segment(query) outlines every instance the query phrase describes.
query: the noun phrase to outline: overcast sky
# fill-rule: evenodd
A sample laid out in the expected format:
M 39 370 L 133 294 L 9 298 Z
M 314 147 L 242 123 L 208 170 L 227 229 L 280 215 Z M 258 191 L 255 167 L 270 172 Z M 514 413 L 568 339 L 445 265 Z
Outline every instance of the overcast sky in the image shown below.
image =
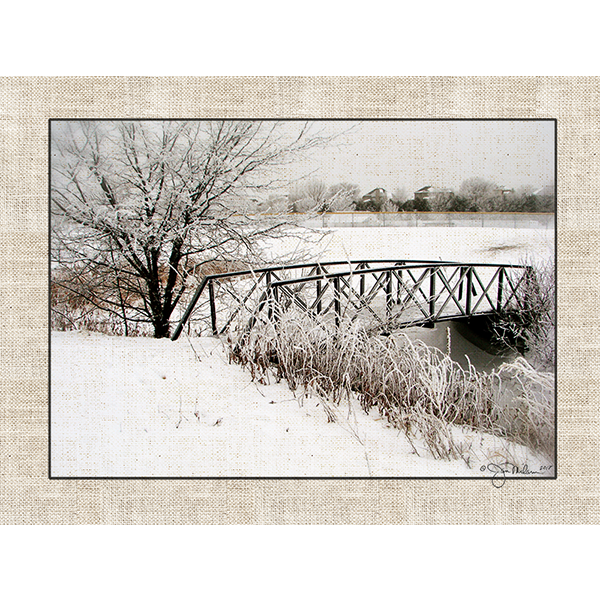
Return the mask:
M 342 131 L 352 127 L 351 131 L 340 139 L 341 144 L 314 153 L 312 159 L 296 167 L 299 171 L 316 170 L 314 177 L 330 184 L 344 182 L 357 183 L 363 193 L 380 186 L 391 192 L 398 187 L 404 187 L 409 193 L 426 185 L 458 189 L 462 181 L 471 177 L 482 177 L 499 185 L 516 188 L 523 185 L 530 185 L 537 188 L 554 183 L 554 121 L 459 121 L 357 121 L 321 122 L 329 130 Z
M 340 183 L 356 183 L 363 194 L 380 186 L 391 192 L 402 187 L 412 198 L 412 192 L 427 185 L 458 190 L 463 181 L 472 177 L 480 177 L 501 186 L 517 189 L 526 184 L 536 189 L 554 183 L 555 148 L 554 143 L 555 121 L 461 121 L 457 120 L 403 121 L 339 121 L 311 121 L 311 130 L 337 135 L 335 142 L 324 148 L 313 150 L 309 159 L 295 162 L 278 174 L 284 182 L 292 182 L 301 177 L 320 180 L 329 185 Z M 283 130 L 291 138 L 296 137 L 304 122 L 293 121 L 283 124 Z M 52 125 L 52 139 L 59 139 L 72 124 L 54 121 Z M 288 192 L 290 185 L 284 185 Z

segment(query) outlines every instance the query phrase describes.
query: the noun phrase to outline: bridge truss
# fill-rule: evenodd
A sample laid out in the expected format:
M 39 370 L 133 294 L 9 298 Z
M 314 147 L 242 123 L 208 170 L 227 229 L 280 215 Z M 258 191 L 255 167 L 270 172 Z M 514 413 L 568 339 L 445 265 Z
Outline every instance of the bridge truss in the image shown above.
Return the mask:
M 286 311 L 296 309 L 316 319 L 330 321 L 338 326 L 344 321 L 364 323 L 367 328 L 384 332 L 414 326 L 432 326 L 437 322 L 490 314 L 521 307 L 534 274 L 531 268 L 506 264 L 462 263 L 444 261 L 392 260 L 363 260 L 309 263 L 208 275 L 203 278 L 171 337 L 175 341 L 187 325 L 189 333 L 200 333 L 207 328 L 214 335 L 224 334 L 231 327 L 243 327 L 248 331 L 259 321 L 275 321 Z

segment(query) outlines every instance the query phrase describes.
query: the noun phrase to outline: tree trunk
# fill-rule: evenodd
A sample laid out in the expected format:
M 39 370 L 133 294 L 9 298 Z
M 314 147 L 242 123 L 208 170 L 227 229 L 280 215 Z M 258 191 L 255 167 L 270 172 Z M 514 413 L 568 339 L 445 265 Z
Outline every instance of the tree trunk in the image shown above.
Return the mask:
M 165 318 L 161 296 L 160 281 L 157 269 L 151 271 L 151 277 L 145 281 L 148 291 L 149 306 L 151 314 L 151 319 L 154 329 L 154 338 L 160 338 L 167 337 L 169 332 L 168 316 Z
M 159 320 L 153 321 L 154 331 L 154 338 L 164 338 L 169 337 L 169 323 L 168 318 L 164 320 Z

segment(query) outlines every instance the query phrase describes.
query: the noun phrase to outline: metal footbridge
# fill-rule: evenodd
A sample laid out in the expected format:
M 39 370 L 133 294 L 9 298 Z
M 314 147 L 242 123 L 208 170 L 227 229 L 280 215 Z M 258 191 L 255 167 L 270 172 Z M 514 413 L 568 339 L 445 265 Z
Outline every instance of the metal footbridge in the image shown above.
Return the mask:
M 363 321 L 366 327 L 383 332 L 414 326 L 432 326 L 437 322 L 487 315 L 518 308 L 534 275 L 531 267 L 503 264 L 463 263 L 442 261 L 395 260 L 362 260 L 321 262 L 254 269 L 207 275 L 201 281 L 172 335 L 172 340 L 177 340 L 186 326 L 188 334 L 200 334 L 206 330 L 217 336 L 233 328 L 249 330 L 259 322 L 274 322 L 290 309 L 300 311 L 320 321 L 329 321 L 338 326 L 343 322 Z

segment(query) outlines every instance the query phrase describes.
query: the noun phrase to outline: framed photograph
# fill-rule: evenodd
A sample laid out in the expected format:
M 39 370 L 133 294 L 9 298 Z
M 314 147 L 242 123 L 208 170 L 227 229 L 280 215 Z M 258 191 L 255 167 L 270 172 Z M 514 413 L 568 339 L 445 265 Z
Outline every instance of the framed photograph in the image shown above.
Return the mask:
M 59 478 L 488 478 L 499 487 L 509 478 L 552 478 L 556 476 L 555 298 L 556 119 L 214 119 L 49 120 L 50 325 L 50 477 Z

